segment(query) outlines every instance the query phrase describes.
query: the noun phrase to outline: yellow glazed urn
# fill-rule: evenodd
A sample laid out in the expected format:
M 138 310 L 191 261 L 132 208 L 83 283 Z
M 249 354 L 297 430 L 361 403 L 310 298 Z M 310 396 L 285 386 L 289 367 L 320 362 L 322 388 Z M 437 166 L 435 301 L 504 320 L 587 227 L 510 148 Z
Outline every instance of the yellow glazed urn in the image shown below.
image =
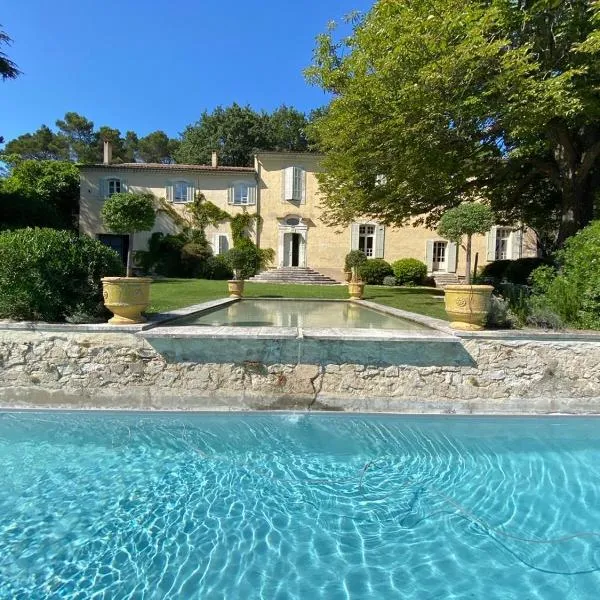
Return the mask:
M 150 285 L 153 279 L 145 277 L 102 277 L 104 305 L 115 315 L 109 321 L 109 323 L 118 325 L 131 324 L 137 324 L 147 321 L 141 314 L 148 307 L 150 298 Z
M 454 284 L 445 286 L 445 309 L 451 321 L 450 325 L 453 329 L 468 331 L 476 331 L 483 330 L 490 308 L 493 286 L 487 285 L 469 285 Z
M 364 291 L 365 284 L 362 282 L 350 281 L 348 284 L 348 288 L 349 294 L 351 299 L 362 299 Z
M 235 298 L 240 298 L 243 296 L 244 284 L 244 280 L 228 280 L 228 290 L 230 297 Z

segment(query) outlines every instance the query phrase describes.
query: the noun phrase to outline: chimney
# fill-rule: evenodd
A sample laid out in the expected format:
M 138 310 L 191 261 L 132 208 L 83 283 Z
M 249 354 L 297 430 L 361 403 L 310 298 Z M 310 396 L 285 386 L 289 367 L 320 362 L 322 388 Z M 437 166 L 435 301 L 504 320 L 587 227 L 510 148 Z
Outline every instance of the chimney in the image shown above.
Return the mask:
M 216 168 L 218 165 L 218 156 L 216 151 L 212 151 L 212 161 L 211 163 L 213 168 Z
M 104 154 L 103 155 L 103 163 L 106 164 L 110 164 L 112 160 L 112 144 L 109 140 L 104 140 L 103 147 Z

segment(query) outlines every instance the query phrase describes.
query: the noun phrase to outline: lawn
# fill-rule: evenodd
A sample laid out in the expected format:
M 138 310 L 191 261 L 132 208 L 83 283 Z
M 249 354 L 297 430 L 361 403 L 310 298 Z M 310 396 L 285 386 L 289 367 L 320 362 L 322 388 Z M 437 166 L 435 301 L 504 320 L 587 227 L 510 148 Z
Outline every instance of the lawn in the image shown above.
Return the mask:
M 149 314 L 171 310 L 227 296 L 227 281 L 188 279 L 166 279 L 154 281 L 151 290 L 151 304 L 148 310 Z M 393 288 L 381 286 L 366 286 L 364 299 L 397 308 L 442 319 L 447 319 L 444 309 L 442 291 L 434 288 Z M 243 296 L 251 298 L 305 298 L 344 299 L 348 298 L 347 287 L 340 285 L 311 285 L 252 283 L 246 282 Z

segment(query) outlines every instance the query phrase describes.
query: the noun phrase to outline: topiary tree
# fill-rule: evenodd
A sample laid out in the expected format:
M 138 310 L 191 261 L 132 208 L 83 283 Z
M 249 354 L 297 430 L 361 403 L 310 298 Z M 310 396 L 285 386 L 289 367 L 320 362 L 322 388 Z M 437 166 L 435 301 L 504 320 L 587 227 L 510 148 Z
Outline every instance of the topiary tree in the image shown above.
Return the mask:
M 474 202 L 467 202 L 445 212 L 440 219 L 438 226 L 438 233 L 443 237 L 460 245 L 464 236 L 467 238 L 465 247 L 466 255 L 466 284 L 470 286 L 471 280 L 471 258 L 472 236 L 475 234 L 484 234 L 493 226 L 494 220 L 493 214 L 490 208 L 486 205 Z
M 350 271 L 352 275 L 352 281 L 356 282 L 359 278 L 358 275 L 360 267 L 366 263 L 368 259 L 363 251 L 359 250 L 353 250 L 347 254 L 345 258 L 345 270 L 346 272 Z
M 147 231 L 153 228 L 156 217 L 156 211 L 152 194 L 146 193 L 115 193 L 103 205 L 101 213 L 105 225 L 111 232 L 129 235 L 129 246 L 127 260 L 127 277 L 132 277 L 133 259 L 133 237 L 136 232 Z
M 408 285 L 408 286 L 421 284 L 427 275 L 427 267 L 425 263 L 413 258 L 404 258 L 396 261 L 392 264 L 393 271 L 398 285 Z
M 377 258 L 373 259 L 369 259 L 359 267 L 359 271 L 358 273 L 361 280 L 365 283 L 371 285 L 382 285 L 385 277 L 393 275 L 393 270 L 390 264 L 382 258 Z

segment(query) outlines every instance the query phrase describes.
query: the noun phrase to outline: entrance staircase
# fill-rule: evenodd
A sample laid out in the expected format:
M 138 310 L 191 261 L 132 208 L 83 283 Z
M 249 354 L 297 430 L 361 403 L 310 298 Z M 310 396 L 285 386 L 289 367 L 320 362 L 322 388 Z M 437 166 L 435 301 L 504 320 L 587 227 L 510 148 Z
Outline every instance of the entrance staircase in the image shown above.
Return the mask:
M 277 283 L 308 284 L 320 284 L 327 285 L 338 284 L 339 282 L 312 269 L 307 267 L 281 267 L 264 271 L 249 279 L 250 282 Z
M 434 273 L 433 276 L 434 281 L 437 288 L 443 288 L 447 285 L 456 284 L 460 283 L 458 276 L 454 273 Z

